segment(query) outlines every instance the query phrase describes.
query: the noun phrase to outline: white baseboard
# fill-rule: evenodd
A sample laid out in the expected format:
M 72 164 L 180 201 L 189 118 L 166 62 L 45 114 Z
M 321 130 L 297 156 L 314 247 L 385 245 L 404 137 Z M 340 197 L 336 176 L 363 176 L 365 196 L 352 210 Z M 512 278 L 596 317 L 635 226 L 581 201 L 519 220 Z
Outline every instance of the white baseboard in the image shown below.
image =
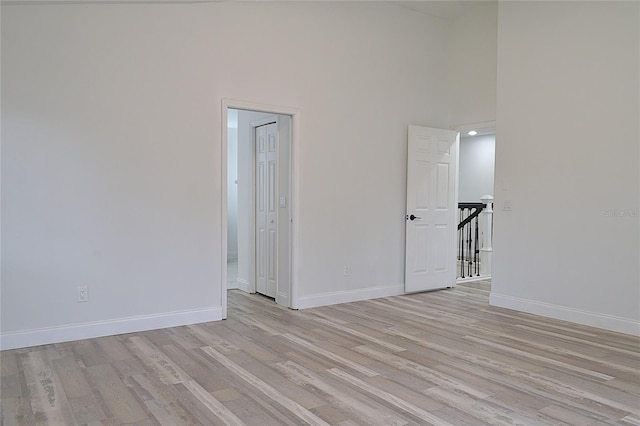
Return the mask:
M 405 294 L 403 284 L 391 286 L 382 286 L 356 290 L 351 290 L 334 292 L 298 298 L 295 302 L 294 309 L 302 309 L 351 302 Z
M 618 332 L 633 335 L 640 336 L 640 322 L 625 318 L 582 310 L 569 307 L 505 295 L 497 294 L 492 292 L 490 295 L 490 305 L 543 316 Z
M 290 300 L 288 294 L 278 293 L 276 296 L 276 302 L 277 304 L 285 307 L 289 307 L 290 305 Z
M 252 290 L 250 282 L 244 279 L 239 278 L 236 280 L 237 284 L 236 289 L 238 289 L 248 293 L 252 293 Z
M 0 334 L 0 349 L 4 350 L 49 344 L 135 332 L 221 320 L 222 316 L 222 307 L 214 307 L 212 308 L 191 310 L 124 318 L 113 320 L 76 324 L 63 326 L 4 333 Z

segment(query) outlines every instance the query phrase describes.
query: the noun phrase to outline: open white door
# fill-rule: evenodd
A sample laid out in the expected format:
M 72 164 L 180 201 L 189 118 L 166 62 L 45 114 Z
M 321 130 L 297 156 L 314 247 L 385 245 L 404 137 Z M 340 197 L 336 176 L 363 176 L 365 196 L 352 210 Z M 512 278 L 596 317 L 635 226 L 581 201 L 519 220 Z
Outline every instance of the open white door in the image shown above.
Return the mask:
M 456 247 L 457 177 L 459 134 L 455 131 L 415 126 L 408 126 L 407 207 L 406 230 L 405 281 L 405 292 L 414 292 L 430 290 L 456 286 Z
M 278 193 L 278 124 L 275 122 L 255 127 L 255 151 L 256 155 L 255 170 L 255 192 L 256 198 L 255 202 L 256 234 L 255 248 L 256 270 L 256 292 L 275 298 L 277 289 L 278 257 L 278 231 L 277 227 L 278 217 L 277 205 Z

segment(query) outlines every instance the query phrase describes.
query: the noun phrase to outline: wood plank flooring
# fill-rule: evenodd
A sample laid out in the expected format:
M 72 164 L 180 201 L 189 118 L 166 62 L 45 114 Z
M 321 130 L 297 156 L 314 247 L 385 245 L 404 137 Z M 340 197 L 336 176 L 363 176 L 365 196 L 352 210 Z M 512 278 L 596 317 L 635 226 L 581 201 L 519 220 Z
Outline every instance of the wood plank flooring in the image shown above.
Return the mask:
M 160 425 L 455 425 L 640 425 L 640 339 L 634 337 L 488 306 L 489 282 L 466 283 L 450 290 L 402 296 L 296 311 L 281 308 L 265 297 L 230 291 L 228 320 L 216 322 L 1 352 L 1 401 L 2 425 Z

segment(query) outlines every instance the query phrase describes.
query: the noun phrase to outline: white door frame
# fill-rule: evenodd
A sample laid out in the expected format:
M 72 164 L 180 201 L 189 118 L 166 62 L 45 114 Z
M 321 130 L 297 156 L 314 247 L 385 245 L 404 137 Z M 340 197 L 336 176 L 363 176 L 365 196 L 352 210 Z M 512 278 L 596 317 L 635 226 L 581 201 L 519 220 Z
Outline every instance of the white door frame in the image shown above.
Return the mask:
M 473 130 L 482 130 L 491 129 L 491 128 L 495 130 L 496 125 L 496 121 L 490 121 L 486 122 L 481 122 L 462 125 L 457 126 L 453 129 L 461 133 Z
M 298 199 L 299 189 L 298 185 L 299 167 L 299 129 L 300 111 L 293 108 L 275 105 L 264 104 L 226 98 L 222 98 L 221 131 L 222 137 L 220 166 L 221 164 L 221 197 L 220 201 L 221 207 L 221 296 L 222 318 L 227 319 L 227 230 L 228 222 L 227 211 L 228 205 L 227 192 L 228 118 L 228 108 L 262 112 L 277 115 L 288 115 L 292 117 L 292 128 L 290 168 L 290 178 L 291 198 L 289 202 L 291 214 L 290 251 L 289 265 L 290 271 L 289 291 L 290 299 L 289 307 L 297 310 L 298 303 L 297 299 L 298 267 L 297 263 L 298 253 Z

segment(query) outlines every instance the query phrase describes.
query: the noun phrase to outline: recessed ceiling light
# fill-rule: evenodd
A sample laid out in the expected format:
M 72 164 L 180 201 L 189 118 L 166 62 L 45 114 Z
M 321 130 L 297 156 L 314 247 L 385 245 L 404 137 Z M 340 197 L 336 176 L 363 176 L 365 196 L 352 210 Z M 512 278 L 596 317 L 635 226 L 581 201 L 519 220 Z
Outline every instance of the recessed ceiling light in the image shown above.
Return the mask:
M 478 134 L 478 132 L 474 130 L 472 130 L 468 132 L 469 137 L 470 136 L 474 136 Z

